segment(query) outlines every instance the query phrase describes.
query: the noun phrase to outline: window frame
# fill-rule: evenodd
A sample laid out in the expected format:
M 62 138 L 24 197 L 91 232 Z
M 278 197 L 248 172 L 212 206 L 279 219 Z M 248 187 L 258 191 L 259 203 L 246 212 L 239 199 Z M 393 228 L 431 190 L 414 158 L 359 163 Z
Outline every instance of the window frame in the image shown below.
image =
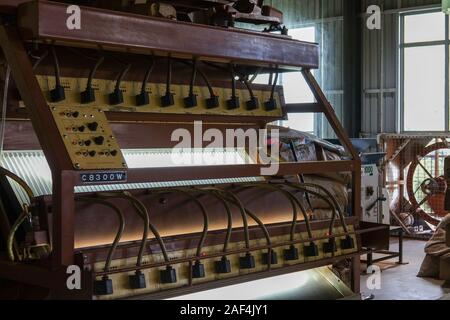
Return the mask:
M 313 115 L 313 131 L 304 131 L 304 132 L 315 135 L 315 136 L 320 137 L 319 135 L 321 134 L 319 124 L 321 122 L 321 118 L 322 114 L 318 114 L 316 113 L 314 114 Z M 317 35 L 318 27 L 316 23 L 310 22 L 308 23 L 300 24 L 290 28 L 289 30 L 312 28 L 314 29 L 314 32 L 315 42 L 317 42 Z M 278 80 L 278 84 L 282 86 L 283 86 L 283 79 L 284 81 L 283 73 L 281 73 Z M 279 125 L 287 125 L 288 120 L 281 120 L 280 122 L 279 120 Z M 312 70 L 311 71 L 314 75 L 315 71 L 316 70 Z M 313 98 L 314 102 L 316 102 L 317 101 Z
M 398 85 L 399 89 L 399 128 L 401 133 L 441 133 L 450 131 L 450 113 L 449 109 L 450 107 L 449 96 L 450 98 L 449 89 L 449 59 L 450 43 L 449 20 L 449 15 L 445 15 L 445 36 L 444 40 L 425 41 L 419 42 L 405 43 L 405 17 L 415 15 L 431 13 L 442 12 L 441 8 L 436 7 L 431 9 L 415 10 L 406 11 L 399 13 L 399 81 Z M 444 104 L 445 125 L 444 130 L 440 131 L 410 130 L 405 130 L 405 107 L 404 102 L 405 98 L 404 94 L 405 94 L 404 88 L 405 80 L 404 76 L 405 72 L 405 48 L 428 47 L 433 46 L 437 46 L 440 45 L 444 45 L 445 52 L 444 56 L 445 62 L 444 69 L 445 67 L 445 89 Z

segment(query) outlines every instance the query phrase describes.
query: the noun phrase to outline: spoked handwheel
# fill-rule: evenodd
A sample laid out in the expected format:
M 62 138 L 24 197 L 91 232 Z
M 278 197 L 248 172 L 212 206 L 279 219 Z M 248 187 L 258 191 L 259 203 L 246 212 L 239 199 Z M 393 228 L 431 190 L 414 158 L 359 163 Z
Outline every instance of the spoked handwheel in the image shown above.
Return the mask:
M 449 155 L 450 149 L 449 143 L 443 142 L 438 142 L 424 148 L 414 161 L 412 161 L 409 167 L 406 182 L 406 187 L 409 200 L 412 206 L 410 213 L 419 215 L 422 219 L 435 226 L 439 225 L 440 218 L 444 217 L 447 213 L 445 209 L 445 199 L 447 188 L 447 183 L 444 174 L 444 168 L 442 159 L 442 155 L 445 149 L 449 150 L 445 155 Z M 431 169 L 424 160 L 428 158 L 432 160 L 428 164 L 433 164 Z

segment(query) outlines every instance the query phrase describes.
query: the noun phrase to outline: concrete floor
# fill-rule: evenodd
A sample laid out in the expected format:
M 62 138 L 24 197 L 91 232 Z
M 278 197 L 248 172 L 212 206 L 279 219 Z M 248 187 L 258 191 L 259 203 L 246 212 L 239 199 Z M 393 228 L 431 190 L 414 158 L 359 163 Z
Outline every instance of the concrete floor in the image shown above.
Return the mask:
M 425 255 L 424 251 L 425 241 L 404 239 L 404 262 L 410 262 L 404 265 L 395 265 L 397 259 L 387 260 L 378 264 L 381 268 L 381 284 L 380 289 L 370 289 L 373 279 L 369 279 L 369 275 L 362 274 L 361 279 L 361 291 L 363 295 L 368 295 L 373 294 L 376 300 L 436 300 L 441 298 L 450 291 L 441 287 L 443 281 L 426 278 L 420 278 L 416 276 L 420 268 L 422 262 Z M 397 251 L 398 245 L 398 241 L 396 237 L 391 240 L 391 246 L 390 250 Z M 361 266 L 365 269 L 365 264 Z M 374 258 L 378 257 L 374 254 Z

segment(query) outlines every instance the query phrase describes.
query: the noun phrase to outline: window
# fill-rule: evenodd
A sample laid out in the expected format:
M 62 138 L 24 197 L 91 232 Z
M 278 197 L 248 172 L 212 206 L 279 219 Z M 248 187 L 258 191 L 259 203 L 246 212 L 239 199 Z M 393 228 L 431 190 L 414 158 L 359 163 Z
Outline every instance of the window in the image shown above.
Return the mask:
M 279 83 L 284 86 L 285 103 L 306 103 L 315 102 L 314 97 L 305 80 L 300 72 L 291 72 L 287 73 L 283 73 L 279 78 Z M 298 114 L 289 114 L 289 119 L 282 124 L 296 130 L 310 133 L 314 133 L 314 120 L 315 118 L 313 113 L 302 113 Z M 289 29 L 289 35 L 296 39 L 311 42 L 315 42 L 315 27 L 302 27 L 304 28 Z M 260 75 L 255 79 L 255 83 L 262 83 L 267 84 L 269 79 L 269 75 Z
M 448 99 L 448 87 L 449 79 L 448 70 L 449 48 L 448 25 L 448 16 L 440 12 L 413 12 L 402 14 L 400 18 L 401 29 L 400 56 L 401 61 L 400 84 L 401 92 L 400 99 L 402 131 L 449 131 L 448 110 L 449 106 Z

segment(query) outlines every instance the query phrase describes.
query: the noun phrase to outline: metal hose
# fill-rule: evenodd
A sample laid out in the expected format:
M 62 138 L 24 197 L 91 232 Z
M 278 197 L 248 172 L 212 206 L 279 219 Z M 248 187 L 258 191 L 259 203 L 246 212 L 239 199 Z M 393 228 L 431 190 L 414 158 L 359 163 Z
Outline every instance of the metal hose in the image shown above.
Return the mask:
M 24 180 L 12 172 L 2 167 L 0 167 L 0 174 L 6 176 L 10 178 L 20 185 L 26 193 L 31 203 L 35 196 L 32 190 Z
M 239 209 L 243 221 L 244 237 L 245 245 L 248 250 L 250 247 L 249 231 L 248 224 L 247 216 L 245 208 L 239 198 L 229 191 L 218 188 L 212 187 L 206 187 L 208 188 L 203 188 L 203 190 L 209 190 L 213 191 L 218 194 L 223 193 L 230 195 L 234 200 L 234 205 L 236 205 Z
M 15 260 L 13 249 L 14 238 L 17 231 L 19 227 L 26 219 L 30 217 L 31 212 L 29 211 L 29 207 L 25 204 L 24 204 L 22 213 L 21 214 L 16 220 L 11 229 L 8 235 L 7 242 L 7 246 L 8 256 L 10 260 L 10 261 L 14 262 Z
M 140 201 L 127 192 L 119 192 L 121 193 L 115 192 L 110 193 L 108 192 L 97 193 L 98 197 L 105 199 L 124 199 L 130 202 L 137 213 L 144 221 L 144 230 L 142 236 L 141 246 L 139 248 L 138 258 L 137 259 L 136 266 L 141 267 L 142 265 L 142 258 L 144 254 L 145 246 L 147 242 L 148 234 L 150 223 L 147 210 L 143 211 L 140 205 Z
M 330 198 L 338 212 L 341 223 L 345 233 L 348 233 L 348 229 L 345 220 L 344 215 L 342 209 L 339 204 L 334 195 L 324 187 L 320 185 L 316 184 L 308 183 L 295 184 L 290 182 L 287 182 L 288 185 L 293 186 L 299 185 L 300 186 L 304 187 L 317 188 L 324 192 L 323 193 Z M 311 193 L 311 192 L 308 188 L 307 191 Z
M 156 192 L 156 194 L 170 193 L 174 191 L 180 193 L 184 194 L 186 196 L 198 206 L 202 214 L 203 218 L 203 227 L 202 234 L 197 247 L 196 257 L 200 257 L 201 256 L 201 252 L 207 235 L 209 224 L 208 216 L 205 208 L 201 202 L 194 196 L 187 191 L 183 189 L 171 189 L 169 190 L 161 190 Z
M 289 201 L 292 207 L 293 213 L 293 218 L 291 226 L 290 235 L 290 240 L 293 241 L 294 239 L 295 232 L 297 221 L 298 214 L 297 209 L 297 205 L 301 211 L 304 218 L 307 231 L 309 237 L 312 238 L 312 233 L 309 218 L 306 211 L 304 207 L 298 199 L 292 193 L 287 190 L 285 190 L 276 186 L 265 184 L 250 184 L 244 186 L 247 187 L 262 188 L 282 193 Z
M 95 198 L 83 197 L 79 197 L 75 199 L 77 201 L 91 203 L 97 203 L 110 208 L 115 211 L 119 219 L 119 227 L 113 242 L 109 251 L 107 257 L 104 268 L 104 272 L 108 272 L 110 269 L 111 262 L 117 247 L 123 234 L 125 226 L 124 217 L 122 211 L 118 207 L 111 203 L 107 201 Z
M 228 203 L 220 194 L 213 192 L 209 192 L 200 188 L 195 188 L 196 191 L 212 195 L 218 199 L 223 205 L 227 214 L 227 219 L 228 217 L 227 224 L 227 230 L 226 234 L 223 248 L 223 252 L 226 253 L 231 239 L 232 229 L 232 215 L 230 207 Z

